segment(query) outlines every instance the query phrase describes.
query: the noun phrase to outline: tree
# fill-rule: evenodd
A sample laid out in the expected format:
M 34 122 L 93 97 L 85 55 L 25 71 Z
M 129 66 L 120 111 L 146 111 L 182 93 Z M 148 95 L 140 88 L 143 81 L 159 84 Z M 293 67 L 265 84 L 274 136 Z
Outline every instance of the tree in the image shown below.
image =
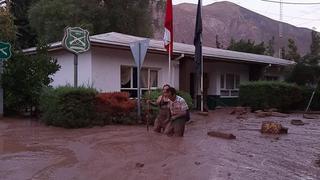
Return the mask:
M 288 51 L 286 55 L 285 54 L 285 59 L 291 60 L 295 60 L 293 61 L 297 62 L 299 61 L 301 57 L 299 53 L 298 52 L 298 47 L 296 45 L 294 40 L 290 38 L 288 40 Z
M 25 55 L 21 52 L 14 52 L 12 57 L 8 60 L 4 62 L 4 69 L 3 74 L 1 78 L 1 82 L 2 86 L 5 90 L 4 93 L 4 97 L 5 107 L 7 111 L 16 112 L 20 112 L 26 108 L 37 107 L 39 103 L 39 99 L 42 88 L 49 85 L 52 81 L 51 77 L 55 72 L 59 70 L 60 66 L 58 65 L 56 60 L 48 56 L 47 52 L 47 48 L 43 46 L 39 46 L 36 55 L 28 56 Z
M 242 39 L 239 41 L 238 42 L 236 41 L 232 38 L 230 42 L 230 44 L 228 48 L 226 49 L 230 50 L 242 52 L 244 52 L 256 54 L 264 54 L 266 49 L 264 45 L 264 42 L 262 42 L 259 44 L 255 44 L 255 42 L 250 40 L 245 41 L 245 40 Z
M 311 34 L 312 40 L 310 48 L 310 54 L 313 55 L 320 55 L 320 33 L 313 30 L 312 30 Z
M 320 38 L 318 34 L 314 31 L 313 30 L 311 34 L 312 36 L 312 42 L 310 46 L 310 53 L 301 58 L 301 59 L 292 69 L 289 74 L 289 75 L 286 80 L 290 82 L 293 82 L 302 85 L 314 86 L 315 84 L 319 83 L 320 79 L 320 53 L 319 55 L 320 49 Z
M 8 9 L 5 7 L 0 7 L 0 40 L 3 41 L 9 42 L 13 44 L 16 38 L 16 28 L 14 24 L 13 17 L 10 13 Z
M 220 42 L 219 40 L 219 36 L 217 34 L 216 37 L 216 48 L 220 49 L 224 47 L 223 46 Z
M 303 62 L 298 62 L 291 70 L 289 75 L 286 80 L 288 82 L 295 83 L 302 86 L 307 86 L 305 85 L 311 86 L 317 83 L 318 83 L 320 75 L 320 67 L 318 66 L 312 66 Z
M 32 3 L 36 2 L 38 0 L 10 0 L 9 5 L 11 14 L 13 15 L 14 19 L 14 23 L 17 28 L 17 37 L 15 46 L 19 49 L 22 49 L 36 46 L 37 41 L 36 37 L 36 33 L 31 29 L 30 24 L 28 18 L 28 11 Z
M 274 56 L 275 50 L 274 49 L 275 37 L 273 36 L 271 37 L 273 38 L 268 41 L 268 45 L 267 45 L 265 54 L 270 56 Z
M 149 0 L 138 0 L 134 1 L 130 0 L 110 0 L 106 1 L 100 0 L 56 0 L 52 1 L 44 0 L 40 0 L 32 5 L 29 11 L 29 18 L 31 26 L 35 29 L 37 34 L 40 38 L 50 42 L 60 41 L 63 36 L 63 29 L 68 26 L 79 26 L 89 30 L 91 34 L 105 33 L 113 31 L 135 35 L 142 36 L 152 36 L 152 29 L 150 25 L 152 20 L 151 13 L 149 9 Z

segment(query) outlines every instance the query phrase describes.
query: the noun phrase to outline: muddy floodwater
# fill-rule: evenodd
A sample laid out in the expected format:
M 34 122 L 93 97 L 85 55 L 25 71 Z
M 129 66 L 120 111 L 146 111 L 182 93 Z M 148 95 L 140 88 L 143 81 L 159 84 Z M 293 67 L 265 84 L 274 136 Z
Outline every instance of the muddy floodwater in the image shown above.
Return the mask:
M 0 119 L 0 180 L 24 180 L 28 179 L 37 180 L 110 180 L 200 180 L 267 180 L 320 180 L 320 119 L 304 119 L 300 114 L 293 114 L 285 118 L 275 117 L 257 118 L 251 113 L 246 119 L 237 119 L 235 115 L 230 115 L 228 109 L 211 111 L 208 117 L 192 114 L 191 117 L 194 122 L 187 125 L 184 138 L 173 138 L 147 131 L 145 126 L 110 126 L 71 130 L 45 126 L 38 122 L 25 119 Z M 274 120 L 280 122 L 289 129 L 287 135 L 263 135 L 258 130 L 263 120 Z M 207 131 L 214 130 L 235 134 L 236 140 L 228 140 L 207 136 Z M 302 119 L 306 124 L 302 126 L 296 126 L 289 124 L 292 119 Z

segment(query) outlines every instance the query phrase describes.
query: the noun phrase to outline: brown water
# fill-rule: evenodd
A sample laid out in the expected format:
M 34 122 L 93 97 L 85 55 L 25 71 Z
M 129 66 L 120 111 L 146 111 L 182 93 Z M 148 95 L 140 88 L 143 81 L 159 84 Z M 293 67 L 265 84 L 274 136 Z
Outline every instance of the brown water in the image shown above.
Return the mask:
M 244 180 L 259 179 L 264 180 L 268 179 L 275 180 L 316 180 L 320 179 L 320 168 L 317 162 L 320 157 L 320 119 L 312 120 L 303 119 L 301 115 L 291 115 L 287 118 L 256 118 L 251 114 L 248 119 L 240 120 L 229 114 L 230 110 L 218 110 L 210 113 L 209 118 L 193 114 L 191 118 L 195 121 L 187 126 L 185 137 L 181 138 L 173 138 L 147 131 L 145 126 L 116 126 L 98 127 L 87 129 L 70 130 L 45 126 L 34 121 L 23 119 L 6 119 L 0 120 L 0 179 L 16 180 L 35 179 L 48 179 L 67 180 L 71 179 L 88 180 L 122 179 L 137 180 L 164 180 L 168 179 L 177 180 L 223 180 L 227 179 Z M 262 120 L 277 120 L 290 129 L 288 135 L 262 135 L 258 130 Z M 218 130 L 232 133 L 237 136 L 237 140 L 226 140 L 207 136 L 207 132 L 211 130 Z M 290 119 L 299 118 L 308 124 L 301 126 L 290 125 Z

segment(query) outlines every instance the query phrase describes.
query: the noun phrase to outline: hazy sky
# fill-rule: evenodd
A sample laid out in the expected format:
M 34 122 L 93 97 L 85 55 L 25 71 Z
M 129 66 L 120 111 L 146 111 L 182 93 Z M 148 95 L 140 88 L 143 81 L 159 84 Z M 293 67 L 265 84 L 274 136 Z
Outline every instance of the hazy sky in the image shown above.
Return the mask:
M 315 27 L 317 31 L 320 31 L 320 5 L 292 5 L 284 4 L 283 7 L 283 21 L 296 26 L 301 27 L 306 27 L 311 29 Z M 280 20 L 280 5 L 277 3 L 272 3 L 266 2 L 259 0 L 229 0 L 229 1 L 237 4 L 250 10 L 254 11 L 258 13 L 276 20 Z M 315 2 L 320 3 L 320 0 L 283 0 L 283 2 L 293 2 L 297 3 L 301 2 L 305 3 L 308 2 L 313 3 Z M 173 4 L 177 4 L 185 2 L 197 4 L 199 0 L 173 0 Z M 212 3 L 221 1 L 223 0 L 203 0 L 203 5 L 212 4 Z M 280 1 L 276 0 L 274 1 Z

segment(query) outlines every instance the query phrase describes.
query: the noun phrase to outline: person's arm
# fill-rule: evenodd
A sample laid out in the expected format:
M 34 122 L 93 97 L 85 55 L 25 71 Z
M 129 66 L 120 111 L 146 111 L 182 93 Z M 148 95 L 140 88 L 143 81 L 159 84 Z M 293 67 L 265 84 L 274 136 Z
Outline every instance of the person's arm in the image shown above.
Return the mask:
M 187 111 L 183 111 L 179 113 L 172 116 L 171 119 L 172 120 L 173 120 L 186 116 Z
M 163 97 L 164 96 L 160 95 L 157 100 L 156 103 L 158 106 L 160 104 L 163 98 Z
M 173 120 L 183 117 L 187 115 L 188 106 L 184 99 L 182 99 L 180 103 L 179 101 L 180 105 L 181 109 L 180 108 L 180 113 L 176 114 L 171 117 L 171 120 Z
M 154 106 L 158 106 L 161 102 L 162 98 L 162 95 L 158 97 L 158 99 L 154 102 L 153 102 L 150 100 L 149 100 L 146 102 Z

